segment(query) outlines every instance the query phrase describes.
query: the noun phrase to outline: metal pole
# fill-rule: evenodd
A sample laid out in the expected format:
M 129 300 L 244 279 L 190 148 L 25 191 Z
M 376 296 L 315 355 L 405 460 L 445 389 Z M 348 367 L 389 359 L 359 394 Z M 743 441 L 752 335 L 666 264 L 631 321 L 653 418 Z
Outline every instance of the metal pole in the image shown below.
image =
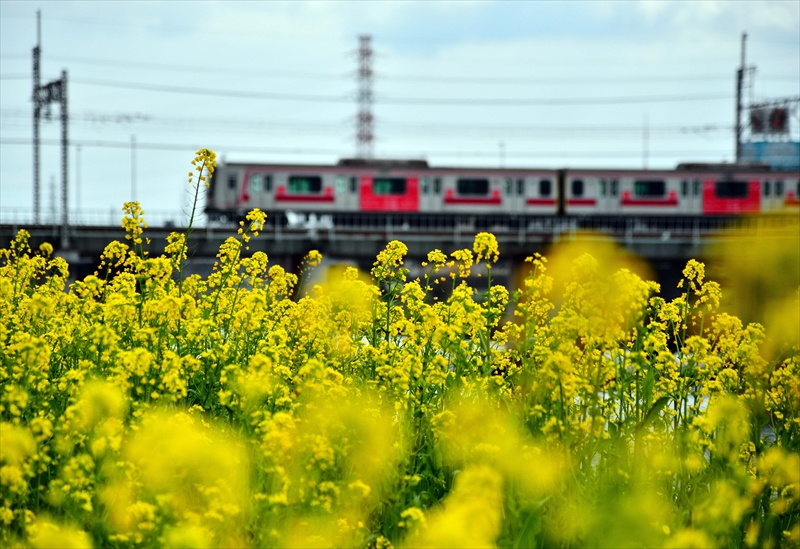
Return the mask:
M 62 191 L 62 211 L 61 244 L 62 249 L 68 248 L 69 244 L 68 230 L 69 226 L 68 203 L 68 118 L 67 95 L 67 71 L 62 69 L 60 102 L 62 133 L 61 145 Z
M 137 198 L 136 187 L 136 163 L 135 150 L 136 152 L 135 143 L 135 135 L 131 135 L 131 201 L 135 202 Z
M 55 228 L 57 224 L 57 194 L 56 187 L 55 174 L 51 173 L 50 179 L 49 190 L 50 213 L 49 218 L 49 223 L 51 226 L 51 230 L 55 236 Z
M 649 141 L 649 122 L 648 115 L 646 114 L 644 115 L 643 134 L 643 169 L 648 169 Z
M 37 44 L 33 49 L 33 93 L 32 97 L 33 103 L 33 198 L 34 224 L 38 225 L 40 221 L 40 178 L 39 167 L 40 163 L 39 154 L 39 145 L 40 111 L 41 107 L 39 99 L 40 75 L 40 10 L 37 10 Z
M 77 224 L 80 217 L 81 201 L 80 185 L 81 173 L 80 174 L 81 166 L 81 146 L 77 144 L 76 149 L 76 194 L 75 198 L 76 204 L 76 212 L 75 220 Z
M 742 93 L 743 79 L 745 67 L 745 45 L 747 34 L 743 32 L 741 43 L 741 64 L 739 69 L 737 72 L 737 95 L 736 118 L 736 130 L 735 157 L 737 164 L 740 160 L 741 154 L 741 139 L 742 127 L 741 122 L 742 100 Z

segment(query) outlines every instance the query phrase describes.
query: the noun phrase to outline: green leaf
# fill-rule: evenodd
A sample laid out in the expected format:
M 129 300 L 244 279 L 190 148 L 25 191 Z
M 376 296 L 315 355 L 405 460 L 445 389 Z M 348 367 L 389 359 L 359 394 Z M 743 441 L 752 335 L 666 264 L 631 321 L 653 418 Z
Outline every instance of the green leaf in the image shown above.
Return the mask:
M 639 424 L 635 427 L 635 433 L 637 434 L 647 426 L 669 402 L 670 397 L 666 396 L 663 396 L 655 402 L 647 412 L 645 416 Z
M 656 369 L 651 366 L 647 365 L 648 370 L 646 375 L 642 383 L 641 400 L 645 405 L 650 402 L 651 397 L 656 375 Z

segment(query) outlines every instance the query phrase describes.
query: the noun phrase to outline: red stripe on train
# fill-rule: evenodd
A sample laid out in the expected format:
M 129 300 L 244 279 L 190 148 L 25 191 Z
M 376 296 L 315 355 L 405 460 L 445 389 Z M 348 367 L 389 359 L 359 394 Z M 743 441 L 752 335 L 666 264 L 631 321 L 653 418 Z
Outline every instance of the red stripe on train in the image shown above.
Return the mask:
M 676 194 L 674 191 L 670 192 L 668 198 L 659 200 L 653 199 L 632 199 L 630 195 L 630 191 L 624 191 L 621 203 L 622 206 L 670 207 L 678 206 L 678 199 Z
M 335 200 L 332 187 L 325 187 L 323 194 L 287 194 L 284 186 L 278 186 L 276 190 L 275 199 L 276 202 L 302 202 L 325 203 L 333 203 Z
M 502 205 L 502 199 L 498 190 L 493 190 L 490 197 L 486 198 L 456 197 L 453 189 L 447 189 L 443 200 L 444 204 L 457 205 Z
M 459 204 L 468 205 L 499 205 L 503 203 L 500 197 L 494 198 L 481 199 L 479 198 L 466 198 L 444 197 L 444 204 L 459 205 Z
M 527 205 L 538 206 L 545 206 L 556 205 L 556 201 L 553 199 L 528 199 L 526 202 Z
M 335 201 L 334 196 L 330 196 L 288 195 L 276 196 L 275 199 L 276 202 L 314 202 L 318 203 L 323 202 L 331 203 Z

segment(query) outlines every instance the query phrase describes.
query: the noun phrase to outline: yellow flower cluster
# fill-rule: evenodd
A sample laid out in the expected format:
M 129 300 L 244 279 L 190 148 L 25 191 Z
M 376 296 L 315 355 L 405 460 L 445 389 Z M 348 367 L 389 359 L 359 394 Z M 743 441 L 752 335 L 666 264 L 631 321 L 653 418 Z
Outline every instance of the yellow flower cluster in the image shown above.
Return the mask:
M 216 154 L 211 150 L 203 148 L 197 151 L 195 159 L 191 162 L 194 167 L 194 169 L 188 173 L 188 183 L 193 185 L 194 173 L 196 170 L 198 177 L 198 182 L 203 184 L 207 189 L 210 185 L 210 179 L 216 167 Z
M 637 263 L 604 240 L 574 241 L 524 263 L 531 269 L 513 292 L 487 278 L 480 291 L 469 284 L 474 272 L 499 260 L 495 236 L 481 232 L 470 249 L 429 253 L 424 277 L 408 281 L 405 244 L 393 240 L 378 256 L 371 274 L 332 267 L 306 291 L 300 278 L 246 247 L 264 226 L 265 214 L 255 209 L 221 247 L 211 276 L 182 276 L 187 234 L 170 234 L 163 257 L 149 257 L 142 208 L 132 202 L 123 223 L 132 242 L 107 245 L 99 272 L 68 284 L 68 265 L 45 244 L 33 252 L 23 230 L 0 256 L 0 545 L 10 546 L 435 547 L 549 546 L 772 547 L 800 545 L 800 345 L 795 334 L 744 321 L 723 309 L 724 295 L 699 262 L 688 262 L 680 296 L 667 302 Z M 796 284 L 769 309 L 798 315 Z M 432 290 L 443 269 L 454 275 L 446 295 Z M 321 253 L 310 251 L 302 271 L 323 267 Z M 200 151 L 194 165 L 213 166 L 213 153 Z M 783 245 L 774 248 L 791 260 L 800 248 Z

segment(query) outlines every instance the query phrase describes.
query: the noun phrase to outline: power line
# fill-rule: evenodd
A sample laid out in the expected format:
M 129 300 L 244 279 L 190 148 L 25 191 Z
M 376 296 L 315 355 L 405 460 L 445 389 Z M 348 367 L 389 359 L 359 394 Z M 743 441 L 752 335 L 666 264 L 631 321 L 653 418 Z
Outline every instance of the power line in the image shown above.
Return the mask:
M 205 147 L 231 154 L 248 152 L 253 153 L 270 153 L 300 155 L 334 155 L 340 157 L 347 156 L 347 149 L 302 148 L 282 147 L 264 147 L 224 145 L 157 143 L 137 143 L 137 150 L 180 151 L 193 151 Z M 582 151 L 551 152 L 543 151 L 513 151 L 505 153 L 508 157 L 519 158 L 549 158 L 553 157 L 564 158 L 639 158 L 642 152 L 638 151 Z M 495 158 L 497 154 L 496 150 L 469 151 L 445 150 L 428 150 L 426 156 Z M 649 156 L 668 158 L 678 156 L 711 156 L 716 157 L 727 155 L 729 151 L 676 150 L 668 151 L 651 152 Z M 88 147 L 130 149 L 130 141 L 103 141 L 73 140 L 70 144 Z M 0 138 L 0 145 L 30 145 L 31 140 L 22 138 Z M 419 158 L 419 151 L 387 151 L 385 155 L 409 158 Z M 41 145 L 59 145 L 60 141 L 52 140 L 41 140 Z
M 470 76 L 444 76 L 416 74 L 375 73 L 376 80 L 439 83 L 455 83 L 489 85 L 502 84 L 525 85 L 578 84 L 661 83 L 731 81 L 731 75 L 683 75 L 648 77 L 572 78 L 520 78 L 499 76 L 495 77 L 489 76 L 482 77 Z M 104 66 L 123 67 L 173 72 L 208 73 L 207 67 L 123 61 L 100 59 L 53 56 L 47 56 L 50 60 L 63 62 Z M 334 73 L 321 73 L 238 68 L 217 68 L 214 72 L 218 74 L 244 75 L 251 77 L 317 80 L 348 80 L 353 76 L 350 72 Z M 785 81 L 796 82 L 798 77 L 788 76 L 760 75 L 758 80 L 769 81 Z M 28 73 L 12 73 L 0 76 L 0 80 L 6 80 L 30 78 Z M 30 55 L 2 55 L 0 58 L 28 59 Z
M 272 93 L 231 90 L 223 90 L 182 86 L 177 86 L 154 84 L 147 84 L 96 79 L 73 79 L 73 83 L 88 85 L 108 87 L 183 94 L 258 99 L 287 101 L 338 103 L 352 103 L 353 99 L 347 96 L 319 95 L 313 95 L 290 93 Z
M 216 146 L 211 148 L 219 150 L 234 150 L 244 152 L 261 152 L 287 154 L 341 154 L 344 149 L 324 149 L 281 147 L 263 147 L 241 146 L 232 147 Z M 207 144 L 181 144 L 136 142 L 137 150 L 180 151 L 195 151 L 201 148 L 210 148 Z M 105 141 L 73 140 L 69 144 L 95 148 L 116 148 L 129 150 L 131 146 L 130 141 Z M 5 138 L 0 138 L 0 145 L 30 145 L 33 141 L 23 138 Z M 40 140 L 41 145 L 51 145 L 60 144 L 60 140 Z
M 376 98 L 376 103 L 399 105 L 466 106 L 559 106 L 586 105 L 650 103 L 729 100 L 734 97 L 729 94 L 688 94 L 683 95 L 633 96 L 602 97 L 596 98 L 558 98 L 532 99 L 482 98 L 478 99 L 460 98 L 394 98 L 388 97 Z M 354 98 L 347 96 L 296 94 L 284 94 L 201 88 L 93 79 L 82 79 L 76 78 L 72 81 L 77 84 L 182 94 L 271 100 L 328 103 L 352 103 Z
M 606 84 L 631 83 L 657 83 L 715 81 L 731 81 L 731 75 L 683 75 L 679 76 L 639 77 L 591 78 L 526 78 L 488 77 L 437 76 L 402 74 L 394 74 L 384 75 L 377 73 L 375 78 L 396 81 L 423 82 L 458 83 L 493 84 L 516 84 L 533 85 L 601 83 Z M 759 79 L 766 80 L 797 81 L 795 77 L 772 77 L 766 76 Z
M 139 124 L 171 128 L 192 129 L 208 128 L 263 132 L 276 129 L 311 132 L 339 132 L 345 128 L 348 121 L 324 122 L 301 120 L 262 120 L 227 118 L 166 117 L 140 113 L 83 112 L 70 117 L 71 122 L 95 127 L 100 126 Z M 382 129 L 431 134 L 461 134 L 469 132 L 514 134 L 539 133 L 544 135 L 577 133 L 582 135 L 639 134 L 642 130 L 640 125 L 532 125 L 498 124 L 431 124 L 383 120 L 379 125 Z M 681 135 L 720 132 L 730 133 L 735 128 L 729 124 L 704 124 L 691 126 L 650 126 L 650 133 Z M 10 120 L 30 121 L 31 115 L 27 110 L 0 110 L 0 119 L 7 125 Z
M 173 72 L 208 73 L 208 67 L 185 65 L 137 62 L 129 61 L 76 57 L 48 56 L 47 59 L 51 61 L 103 66 L 122 67 Z M 214 74 L 229 74 L 253 76 L 294 78 L 305 79 L 349 79 L 353 76 L 347 72 L 339 73 L 322 73 L 272 70 L 242 69 L 223 68 L 214 68 Z M 29 59 L 29 55 L 4 55 L 0 58 L 12 58 Z

